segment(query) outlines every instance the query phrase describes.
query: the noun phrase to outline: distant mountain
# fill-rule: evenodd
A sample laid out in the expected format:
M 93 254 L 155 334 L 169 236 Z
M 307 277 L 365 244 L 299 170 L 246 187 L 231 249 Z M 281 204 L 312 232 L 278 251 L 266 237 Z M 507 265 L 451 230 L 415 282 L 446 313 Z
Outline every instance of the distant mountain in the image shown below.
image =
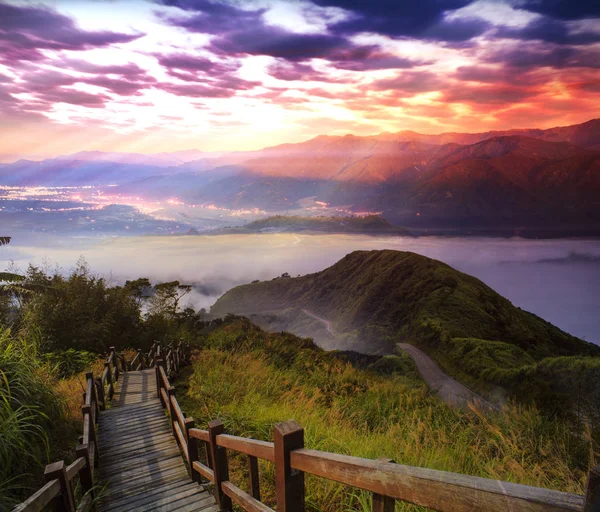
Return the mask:
M 351 212 L 378 212 L 397 225 L 402 225 L 417 233 L 442 233 L 525 234 L 531 236 L 600 235 L 600 119 L 595 119 L 578 125 L 541 130 L 535 129 L 488 132 L 475 134 L 453 133 L 425 135 L 407 131 L 367 137 L 353 136 L 319 136 L 301 143 L 285 144 L 256 151 L 225 153 L 180 152 L 151 155 L 87 152 L 36 162 L 23 160 L 0 167 L 0 185 L 119 185 L 117 192 L 160 200 L 175 197 L 191 205 L 208 203 L 229 208 L 259 208 L 272 213 L 298 212 L 307 200 L 316 201 Z
M 288 232 L 298 233 L 305 232 L 344 233 L 383 234 L 408 235 L 408 231 L 398 226 L 393 225 L 382 217 L 374 215 L 362 217 L 340 217 L 320 216 L 310 217 L 277 215 L 254 221 L 240 227 L 224 228 L 213 232 L 210 234 L 238 234 L 261 233 Z
M 126 164 L 145 165 L 159 167 L 166 167 L 182 165 L 188 162 L 201 159 L 211 155 L 195 149 L 176 152 L 165 153 L 147 154 L 113 152 L 87 151 L 79 152 L 74 154 L 57 157 L 60 160 L 90 161 L 100 162 L 102 161 Z M 219 153 L 213 155 L 218 157 Z
M 370 352 L 375 346 L 379 349 L 387 343 L 390 351 L 395 343 L 405 341 L 424 344 L 457 338 L 470 338 L 499 341 L 517 346 L 535 359 L 563 355 L 600 355 L 600 348 L 570 335 L 538 317 L 516 307 L 478 279 L 455 270 L 442 262 L 409 252 L 385 250 L 381 251 L 355 251 L 332 266 L 320 272 L 296 278 L 285 277 L 236 287 L 224 294 L 211 309 L 211 314 L 222 315 L 229 313 L 286 315 L 285 309 L 294 308 L 322 317 L 346 344 L 344 348 Z
M 422 134 L 411 131 L 402 131 L 394 133 L 383 132 L 376 137 L 380 140 L 395 141 L 413 141 L 427 144 L 440 145 L 455 143 L 466 145 L 474 144 L 490 138 L 513 135 L 530 137 L 552 142 L 568 142 L 585 148 L 600 149 L 600 119 L 594 119 L 581 124 L 547 129 L 517 129 L 476 133 L 466 133 L 448 132 L 434 135 Z

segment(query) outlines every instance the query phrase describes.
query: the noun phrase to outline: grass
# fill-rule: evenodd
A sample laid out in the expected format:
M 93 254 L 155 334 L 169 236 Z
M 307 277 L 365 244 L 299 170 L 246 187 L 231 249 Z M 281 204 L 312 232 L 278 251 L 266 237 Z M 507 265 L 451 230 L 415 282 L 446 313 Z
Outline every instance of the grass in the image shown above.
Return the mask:
M 319 350 L 310 341 L 285 333 L 265 333 L 244 319 L 234 319 L 212 331 L 201 340 L 193 365 L 176 384 L 182 408 L 201 426 L 216 418 L 222 419 L 229 433 L 271 441 L 274 423 L 293 418 L 304 427 L 306 447 L 369 458 L 388 457 L 400 463 L 498 479 L 578 493 L 583 492 L 588 469 L 593 462 L 590 441 L 565 422 L 547 419 L 531 406 L 506 405 L 502 413 L 484 414 L 476 410 L 458 411 L 446 407 L 414 376 L 413 369 L 403 360 L 372 363 L 361 368 L 353 365 L 345 358 Z M 308 510 L 329 512 L 352 510 L 369 510 L 370 499 L 366 494 L 320 478 L 306 476 Z M 270 463 L 261 462 L 261 491 L 267 505 L 274 506 L 273 468 Z M 246 461 L 244 457 L 231 455 L 231 480 L 247 490 Z M 417 510 L 410 505 L 397 505 L 397 510 Z
M 48 363 L 49 358 L 39 352 L 40 341 L 35 336 L 26 338 L 13 334 L 9 329 L 1 329 L 0 337 L 0 511 L 11 509 L 13 505 L 26 497 L 43 484 L 43 467 L 50 462 L 64 459 L 68 462 L 73 461 L 75 445 L 82 428 L 81 412 L 82 394 L 86 371 L 93 367 L 96 373 L 102 368 L 101 362 L 88 363 L 81 373 L 76 373 L 61 379 L 59 375 L 64 373 L 64 366 Z M 73 358 L 80 358 L 75 354 L 69 354 Z M 80 357 L 89 359 L 88 354 Z

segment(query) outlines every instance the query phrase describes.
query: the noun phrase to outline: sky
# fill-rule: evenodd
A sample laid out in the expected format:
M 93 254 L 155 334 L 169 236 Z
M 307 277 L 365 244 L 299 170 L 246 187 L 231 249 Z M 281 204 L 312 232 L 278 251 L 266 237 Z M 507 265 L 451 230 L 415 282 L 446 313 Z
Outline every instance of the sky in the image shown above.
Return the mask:
M 583 122 L 600 115 L 600 2 L 577 0 L 165 0 L 86 0 L 20 1 L 0 0 L 0 156 L 47 157 L 87 150 L 153 152 L 199 149 L 205 151 L 247 150 L 308 139 L 318 135 L 369 134 L 410 130 L 426 133 L 560 126 Z

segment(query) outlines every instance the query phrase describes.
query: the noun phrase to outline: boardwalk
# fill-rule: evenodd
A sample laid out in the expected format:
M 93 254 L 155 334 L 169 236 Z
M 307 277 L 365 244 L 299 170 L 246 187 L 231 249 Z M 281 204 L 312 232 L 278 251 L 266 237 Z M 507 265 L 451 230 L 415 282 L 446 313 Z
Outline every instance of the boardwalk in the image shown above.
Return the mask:
M 99 418 L 99 450 L 100 454 L 99 475 L 100 485 L 107 484 L 99 509 L 103 512 L 146 511 L 196 511 L 211 512 L 217 510 L 214 498 L 203 486 L 191 481 L 176 441 L 171 432 L 170 424 L 157 397 L 155 369 L 125 372 L 118 384 L 110 409 L 103 411 Z

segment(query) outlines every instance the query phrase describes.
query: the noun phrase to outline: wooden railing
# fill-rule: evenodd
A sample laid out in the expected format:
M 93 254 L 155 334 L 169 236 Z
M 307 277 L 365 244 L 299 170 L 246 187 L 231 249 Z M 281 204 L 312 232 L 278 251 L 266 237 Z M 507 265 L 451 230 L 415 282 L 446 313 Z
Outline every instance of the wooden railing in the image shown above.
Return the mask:
M 442 512 L 493 511 L 532 512 L 600 512 L 600 465 L 589 472 L 585 496 L 466 475 L 397 464 L 388 459 L 373 460 L 304 448 L 304 429 L 292 419 L 274 426 L 273 443 L 226 434 L 223 423 L 219 420 L 209 421 L 207 430 L 196 428 L 193 420 L 182 411 L 175 395 L 175 388 L 170 381 L 189 360 L 189 347 L 181 343 L 170 343 L 165 349 L 156 342 L 146 354 L 139 351 L 130 364 L 111 347 L 102 377 L 95 380 L 92 374 L 86 374 L 87 385 L 82 408 L 84 420 L 83 434 L 76 450 L 77 459 L 67 467 L 63 460 L 46 466 L 46 485 L 12 511 L 39 511 L 53 501 L 56 510 L 77 511 L 93 510 L 94 504 L 94 468 L 99 462 L 95 427 L 99 413 L 105 406 L 105 398 L 110 400 L 121 371 L 155 368 L 157 395 L 162 405 L 168 412 L 172 432 L 180 447 L 192 481 L 205 480 L 215 485 L 215 495 L 220 511 L 231 511 L 234 504 L 249 512 L 272 512 L 271 508 L 261 502 L 258 459 L 274 463 L 277 512 L 303 512 L 305 508 L 304 473 L 310 474 L 364 490 L 372 493 L 372 512 L 393 512 L 396 500 L 412 503 Z M 245 454 L 248 459 L 249 493 L 230 481 L 227 450 Z M 85 495 L 77 508 L 73 495 L 73 480 L 78 475 Z
M 173 433 L 179 444 L 193 481 L 207 480 L 215 485 L 215 494 L 220 510 L 229 512 L 234 504 L 249 512 L 272 512 L 271 508 L 261 502 L 258 459 L 274 462 L 277 512 L 304 512 L 304 474 L 307 473 L 371 492 L 373 512 L 393 512 L 396 500 L 412 503 L 442 512 L 493 511 L 531 512 L 558 512 L 569 511 L 600 512 L 600 465 L 589 471 L 586 496 L 461 474 L 397 464 L 389 459 L 375 460 L 319 451 L 305 448 L 303 428 L 292 419 L 274 426 L 274 443 L 225 434 L 224 424 L 220 420 L 210 421 L 206 430 L 196 428 L 193 420 L 182 412 L 175 395 L 175 388 L 170 382 L 162 359 L 158 357 L 156 368 L 157 392 L 163 406 L 168 411 Z M 245 454 L 248 458 L 249 494 L 229 480 L 227 450 Z M 200 452 L 204 453 L 202 462 L 199 457 Z
M 124 368 L 124 358 L 111 347 L 106 361 L 104 365 L 105 369 L 101 377 L 95 378 L 93 373 L 86 373 L 86 383 L 82 406 L 83 422 L 83 435 L 79 437 L 79 442 L 76 447 L 76 460 L 71 464 L 67 466 L 64 460 L 47 465 L 44 474 L 46 484 L 24 502 L 14 508 L 12 512 L 35 512 L 43 510 L 47 505 L 52 504 L 55 510 L 72 512 L 76 510 L 82 512 L 95 509 L 94 475 L 99 458 L 96 426 L 98 421 L 99 412 L 105 409 L 105 399 L 110 400 L 114 393 L 114 385 L 118 381 L 120 373 Z M 74 480 L 78 476 L 83 493 L 83 496 L 78 506 L 75 501 Z

